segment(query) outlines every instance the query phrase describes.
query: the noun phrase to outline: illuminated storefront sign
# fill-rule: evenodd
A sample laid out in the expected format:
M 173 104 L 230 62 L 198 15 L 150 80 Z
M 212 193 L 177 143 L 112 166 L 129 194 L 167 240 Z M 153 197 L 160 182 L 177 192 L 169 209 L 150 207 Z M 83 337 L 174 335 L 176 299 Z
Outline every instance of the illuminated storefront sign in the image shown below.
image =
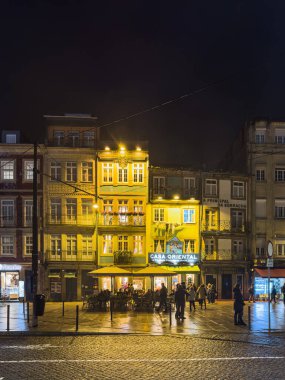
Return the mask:
M 21 265 L 13 264 L 0 264 L 0 271 L 20 271 L 21 269 Z

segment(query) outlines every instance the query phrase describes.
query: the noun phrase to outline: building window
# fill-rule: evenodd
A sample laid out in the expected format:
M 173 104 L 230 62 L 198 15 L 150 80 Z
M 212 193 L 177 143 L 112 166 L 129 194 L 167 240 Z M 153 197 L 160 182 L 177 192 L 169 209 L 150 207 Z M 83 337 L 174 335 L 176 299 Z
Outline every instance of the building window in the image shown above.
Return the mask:
M 92 182 L 93 180 L 93 163 L 91 162 L 82 162 L 82 182 Z
M 164 209 L 162 208 L 155 208 L 154 211 L 154 221 L 157 222 L 163 222 L 164 220 Z
M 256 169 L 256 181 L 265 181 L 265 169 Z
M 276 244 L 276 255 L 279 256 L 285 256 L 285 241 L 278 241 Z
M 278 168 L 276 169 L 275 170 L 275 181 L 280 182 L 284 182 L 285 180 L 285 168 Z
M 33 200 L 24 199 L 24 225 L 26 226 L 30 226 L 32 225 L 33 217 Z
M 244 212 L 239 210 L 232 210 L 231 217 L 231 221 L 232 229 L 244 232 Z
M 275 218 L 281 219 L 285 218 L 285 200 L 275 200 Z
M 15 134 L 6 134 L 5 137 L 5 142 L 8 144 L 16 144 L 17 142 L 17 135 Z
M 276 129 L 275 132 L 275 143 L 278 144 L 285 144 L 285 129 Z
M 123 168 L 119 166 L 118 169 L 118 182 L 123 183 L 127 183 L 128 181 L 128 169 L 124 167 L 125 168 Z
M 66 165 L 66 181 L 71 182 L 76 182 L 77 180 L 77 163 L 75 162 L 67 162 Z
M 266 207 L 267 209 L 266 202 L 267 204 L 266 199 L 256 199 L 256 207 L 255 214 L 256 218 L 266 218 L 267 214 L 267 212 Z
M 121 251 L 127 251 L 128 249 L 128 236 L 119 235 L 118 238 L 118 250 Z
M 84 198 L 83 197 L 81 206 L 82 208 L 82 215 L 84 220 L 86 219 L 90 219 L 88 218 L 93 215 L 93 203 L 92 199 L 88 199 Z
M 205 254 L 208 255 L 213 255 L 214 253 L 215 248 L 215 244 L 213 239 L 205 239 Z
M 112 183 L 113 181 L 113 164 L 111 163 L 104 163 L 103 166 L 103 182 L 106 183 Z
M 73 146 L 74 147 L 79 146 L 80 135 L 78 131 L 71 131 L 73 132 L 69 132 L 68 135 L 69 146 Z
M 119 218 L 119 224 L 127 224 L 128 222 L 128 201 L 126 200 L 119 200 L 118 214 Z
M 185 177 L 183 180 L 184 197 L 185 196 L 189 196 L 194 195 L 195 191 L 195 178 L 189 177 Z
M 183 212 L 183 222 L 184 224 L 191 223 L 195 223 L 195 209 L 184 209 Z
M 233 254 L 237 254 L 236 255 L 244 253 L 243 252 L 243 241 L 241 240 L 234 240 L 233 243 Z
M 27 181 L 32 181 L 33 179 L 33 174 L 34 162 L 32 161 L 26 161 L 25 159 L 24 164 L 24 180 Z
M 86 256 L 92 256 L 93 252 L 92 249 L 92 235 L 83 235 L 82 238 L 82 254 Z
M 133 182 L 138 183 L 142 183 L 143 181 L 143 164 L 133 164 Z
M 255 143 L 258 144 L 264 144 L 265 142 L 265 131 L 258 131 L 258 129 L 255 133 Z
M 1 200 L 1 209 L 2 225 L 6 226 L 7 225 L 13 225 L 14 223 L 14 209 L 15 211 L 14 204 L 14 200 Z
M 51 235 L 51 255 L 56 256 L 60 256 L 61 254 L 62 248 L 62 244 L 61 235 Z
M 216 210 L 208 209 L 206 209 L 205 212 L 205 230 L 210 230 L 216 227 L 216 222 L 217 216 L 216 218 L 217 213 Z
M 83 134 L 84 146 L 89 147 L 93 147 L 94 145 L 95 139 L 95 135 L 94 131 L 87 131 L 83 132 Z
M 29 256 L 31 256 L 33 252 L 33 236 L 31 235 L 25 235 L 24 238 L 24 255 Z
M 195 251 L 195 240 L 189 239 L 185 239 L 184 242 L 184 252 L 187 253 L 194 253 Z
M 233 197 L 236 198 L 244 198 L 245 196 L 245 186 L 244 182 L 237 181 L 233 181 Z
M 134 225 L 143 225 L 144 216 L 143 215 L 143 201 L 141 200 L 134 200 Z
M 264 257 L 265 255 L 265 239 L 263 238 L 259 238 L 257 239 L 256 240 L 256 257 Z
M 112 254 L 113 252 L 113 239 L 112 235 L 103 235 L 103 253 L 106 254 Z
M 104 200 L 103 203 L 103 209 L 104 221 L 104 225 L 112 225 L 113 221 L 113 200 Z
M 212 196 L 216 196 L 217 194 L 217 180 L 213 179 L 206 179 L 205 182 L 205 195 Z
M 77 236 L 72 234 L 73 235 L 67 235 L 67 255 L 69 256 L 78 254 L 77 253 Z
M 64 131 L 54 131 L 54 145 L 59 146 L 63 146 L 64 144 Z
M 165 194 L 165 177 L 153 177 L 153 196 L 164 196 Z
M 162 253 L 165 252 L 165 244 L 164 240 L 160 239 L 155 239 L 154 242 L 154 252 L 158 253 Z
M 135 235 L 134 238 L 134 254 L 142 254 L 143 252 L 143 236 L 139 235 Z
M 50 203 L 51 221 L 53 223 L 60 223 L 61 221 L 62 208 L 61 207 L 61 199 L 59 198 L 51 198 Z
M 15 161 L 13 160 L 9 161 L 5 161 L 1 160 L 1 180 L 4 181 L 13 181 L 15 178 Z
M 7 236 L 1 236 L 1 255 L 4 256 L 14 256 L 14 237 L 10 235 L 5 235 Z
M 76 220 L 77 212 L 77 199 L 73 198 L 68 198 L 70 199 L 66 199 L 66 213 L 67 221 L 74 221 Z
M 61 180 L 61 163 L 53 161 L 53 162 L 50 163 L 50 167 L 51 181 Z

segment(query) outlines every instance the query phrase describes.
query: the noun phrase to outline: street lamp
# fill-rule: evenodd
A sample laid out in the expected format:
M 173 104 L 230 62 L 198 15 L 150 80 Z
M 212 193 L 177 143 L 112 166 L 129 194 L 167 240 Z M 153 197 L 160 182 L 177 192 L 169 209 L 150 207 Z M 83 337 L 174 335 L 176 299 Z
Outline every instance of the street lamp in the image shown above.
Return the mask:
M 99 256 L 98 243 L 98 216 L 99 207 L 98 203 L 94 203 L 92 207 L 94 208 L 95 212 L 95 242 L 96 246 L 95 257 L 95 264 L 98 265 L 99 259 L 98 254 Z

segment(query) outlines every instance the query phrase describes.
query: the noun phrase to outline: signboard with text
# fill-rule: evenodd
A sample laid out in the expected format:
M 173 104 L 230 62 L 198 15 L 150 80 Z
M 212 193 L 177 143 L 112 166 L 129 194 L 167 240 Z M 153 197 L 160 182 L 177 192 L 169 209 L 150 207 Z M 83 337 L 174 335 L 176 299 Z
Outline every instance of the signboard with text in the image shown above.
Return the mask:
M 199 254 L 197 253 L 184 254 L 168 253 L 149 253 L 149 263 L 157 264 L 162 265 L 174 265 L 181 266 L 185 265 L 190 266 L 197 265 L 197 264 L 199 260 Z

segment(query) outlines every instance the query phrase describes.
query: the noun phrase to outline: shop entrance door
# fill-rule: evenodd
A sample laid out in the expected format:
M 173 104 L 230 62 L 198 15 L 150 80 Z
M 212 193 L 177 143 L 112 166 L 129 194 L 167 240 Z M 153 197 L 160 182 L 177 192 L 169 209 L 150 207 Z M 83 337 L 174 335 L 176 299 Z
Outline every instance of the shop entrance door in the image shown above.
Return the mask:
M 222 299 L 232 299 L 232 275 L 230 274 L 222 274 Z
M 77 278 L 66 278 L 66 301 L 76 301 L 77 299 Z

